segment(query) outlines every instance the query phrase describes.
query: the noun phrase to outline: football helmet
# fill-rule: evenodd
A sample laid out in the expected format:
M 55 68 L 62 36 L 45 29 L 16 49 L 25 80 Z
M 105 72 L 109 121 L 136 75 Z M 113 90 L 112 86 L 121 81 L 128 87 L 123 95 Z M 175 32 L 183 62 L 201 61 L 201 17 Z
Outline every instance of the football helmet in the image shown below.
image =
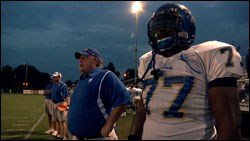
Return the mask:
M 163 50 L 169 54 L 170 54 L 170 56 L 175 54 L 181 51 L 182 50 L 189 48 L 189 47 L 193 42 L 195 38 L 195 33 L 196 29 L 195 24 L 195 20 L 190 10 L 183 5 L 175 3 L 167 3 L 158 8 L 152 15 L 147 27 L 147 32 L 149 40 L 149 45 L 153 48 L 151 49 L 160 51 Z

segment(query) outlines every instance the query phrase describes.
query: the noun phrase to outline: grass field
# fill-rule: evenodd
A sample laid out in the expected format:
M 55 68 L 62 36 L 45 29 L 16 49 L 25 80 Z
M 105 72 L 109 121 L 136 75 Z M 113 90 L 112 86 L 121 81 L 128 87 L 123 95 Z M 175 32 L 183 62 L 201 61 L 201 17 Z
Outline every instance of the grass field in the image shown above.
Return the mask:
M 1 94 L 1 140 L 53 140 L 52 135 L 48 135 L 44 133 L 48 128 L 47 116 L 45 116 L 44 111 L 44 95 L 34 95 L 12 94 Z M 125 117 L 121 117 L 117 123 L 118 129 L 118 136 L 120 140 L 127 140 L 133 117 L 133 113 Z M 249 140 L 249 111 L 241 111 L 242 123 L 242 130 L 243 140 Z
M 40 95 L 33 95 L 13 94 L 1 94 L 1 140 L 53 140 L 52 135 L 47 135 L 44 133 L 48 128 L 47 116 L 44 115 L 44 96 Z M 118 127 L 118 137 L 122 140 L 126 140 L 128 135 L 133 117 L 133 113 L 125 117 L 121 117 L 117 123 Z

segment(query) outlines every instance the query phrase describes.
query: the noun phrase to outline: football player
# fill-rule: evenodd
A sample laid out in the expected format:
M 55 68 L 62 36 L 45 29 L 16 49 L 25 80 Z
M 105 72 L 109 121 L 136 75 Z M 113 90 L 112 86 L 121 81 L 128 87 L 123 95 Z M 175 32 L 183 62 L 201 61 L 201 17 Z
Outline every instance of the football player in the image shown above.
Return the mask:
M 194 40 L 196 31 L 195 20 L 190 10 L 183 5 L 174 3 L 167 3 L 158 8 L 154 13 L 148 23 L 148 31 L 149 44 L 153 50 L 145 54 L 140 59 L 140 64 L 138 68 L 138 74 L 144 86 L 143 94 L 130 131 L 129 139 L 185 140 L 234 139 L 241 140 L 240 127 L 240 118 L 239 95 L 237 94 L 236 81 L 243 73 L 240 54 L 236 51 L 234 46 L 220 41 L 209 41 L 190 47 Z
M 51 75 L 50 79 L 50 83 L 47 85 L 45 91 L 44 89 L 45 103 L 45 112 L 48 116 L 49 128 L 50 129 L 44 132 L 47 134 L 52 134 L 54 131 L 54 125 L 52 121 L 52 107 L 53 107 L 52 103 L 51 98 L 53 83 L 52 84 L 53 80 L 53 78 Z

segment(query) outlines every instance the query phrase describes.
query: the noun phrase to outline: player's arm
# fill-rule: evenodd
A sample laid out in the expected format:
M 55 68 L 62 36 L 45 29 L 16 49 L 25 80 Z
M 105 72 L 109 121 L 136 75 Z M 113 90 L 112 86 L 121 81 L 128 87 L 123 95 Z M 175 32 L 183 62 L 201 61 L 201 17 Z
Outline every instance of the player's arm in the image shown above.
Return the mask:
M 239 96 L 237 92 L 237 88 L 234 86 L 222 86 L 224 87 L 218 86 L 214 86 L 209 89 L 209 100 L 211 104 L 212 112 L 215 119 L 215 124 L 218 132 L 217 137 L 218 140 L 229 140 L 227 139 L 239 140 L 241 139 L 240 126 L 240 111 L 239 100 Z M 237 83 L 235 82 L 228 82 L 231 83 Z M 237 79 L 233 80 L 236 81 L 236 80 Z
M 66 101 L 68 106 L 70 105 L 70 97 L 66 97 Z
M 62 88 L 62 92 L 64 95 L 65 102 L 67 103 L 67 108 L 69 108 L 70 103 L 70 99 L 67 86 L 65 84 Z
M 133 120 L 132 125 L 130 131 L 130 133 L 128 137 L 129 141 L 130 139 L 135 140 L 141 139 L 141 138 L 143 131 L 143 127 L 146 117 L 146 111 L 145 107 L 143 103 L 142 97 L 141 97 L 138 108 L 136 112 L 136 114 Z
M 125 110 L 126 106 L 125 104 L 121 105 L 120 105 L 114 108 L 111 113 L 107 120 L 107 121 L 103 127 L 100 132 L 103 137 L 108 137 L 110 132 L 111 132 L 115 123 L 117 122 L 121 115 L 124 110 Z

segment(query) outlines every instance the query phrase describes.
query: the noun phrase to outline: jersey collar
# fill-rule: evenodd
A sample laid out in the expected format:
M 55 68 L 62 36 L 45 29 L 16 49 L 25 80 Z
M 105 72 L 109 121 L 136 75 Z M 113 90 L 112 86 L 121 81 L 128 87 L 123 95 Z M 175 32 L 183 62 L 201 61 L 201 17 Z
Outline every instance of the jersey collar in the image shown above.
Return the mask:
M 100 69 L 101 68 L 95 68 L 95 69 L 91 71 L 91 72 L 86 75 L 82 74 L 80 77 L 80 81 L 81 80 L 85 78 L 90 77 L 92 78 L 95 77 L 98 73 Z

